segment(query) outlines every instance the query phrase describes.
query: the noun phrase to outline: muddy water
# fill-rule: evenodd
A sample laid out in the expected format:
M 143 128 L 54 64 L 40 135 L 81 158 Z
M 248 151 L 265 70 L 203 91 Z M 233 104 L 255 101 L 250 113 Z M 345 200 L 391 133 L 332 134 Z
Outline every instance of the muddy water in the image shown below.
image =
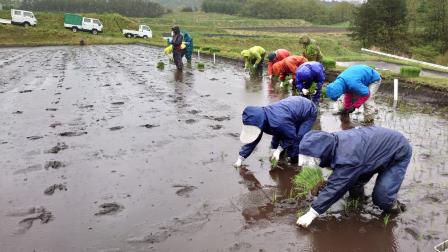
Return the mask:
M 346 61 L 344 62 L 337 62 L 337 65 L 344 66 L 342 67 L 347 67 L 358 64 L 365 64 L 371 66 L 375 66 L 376 69 L 384 71 L 391 71 L 395 73 L 400 73 L 400 69 L 403 65 L 392 63 L 380 61 Z M 421 76 L 430 77 L 441 77 L 446 78 L 448 77 L 448 73 L 431 70 L 423 69 L 421 71 Z
M 295 227 L 297 207 L 307 206 L 308 202 L 286 202 L 290 187 L 290 179 L 297 172 L 289 167 L 269 173 L 268 169 L 269 137 L 264 137 L 256 152 L 246 161 L 247 167 L 237 170 L 231 166 L 238 154 L 239 145 L 240 113 L 246 104 L 262 105 L 282 98 L 264 78 L 251 78 L 234 65 L 207 63 L 203 72 L 187 67 L 184 73 L 176 73 L 170 64 L 162 72 L 155 68 L 159 59 L 168 63 L 159 50 L 141 46 L 87 46 L 83 47 L 67 47 L 13 48 L 0 50 L 0 171 L 0 251 L 393 251 L 431 251 L 432 247 L 448 238 L 448 169 L 445 159 L 448 149 L 447 120 L 437 114 L 423 114 L 412 109 L 423 106 L 400 103 L 395 111 L 387 102 L 381 102 L 377 124 L 399 130 L 408 137 L 414 148 L 414 155 L 399 197 L 408 205 L 409 211 L 384 223 L 383 217 L 369 202 L 360 213 L 345 210 L 343 199 L 308 230 Z M 355 114 L 351 122 L 332 115 L 332 104 L 323 104 L 317 128 L 333 131 L 358 125 L 363 116 Z

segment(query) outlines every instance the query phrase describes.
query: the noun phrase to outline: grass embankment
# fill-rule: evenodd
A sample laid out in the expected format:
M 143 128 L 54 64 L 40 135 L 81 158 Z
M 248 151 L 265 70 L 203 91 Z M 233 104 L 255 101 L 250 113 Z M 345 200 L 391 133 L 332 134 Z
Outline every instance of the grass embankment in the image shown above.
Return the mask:
M 79 45 L 80 40 L 84 40 L 86 44 L 121 44 L 141 42 L 141 39 L 128 39 L 123 36 L 119 27 L 126 28 L 130 28 L 134 29 L 138 27 L 138 21 L 116 14 L 82 14 L 85 16 L 98 18 L 102 21 L 105 28 L 103 33 L 96 36 L 86 32 L 80 32 L 74 33 L 70 30 L 64 28 L 64 22 L 63 13 L 56 13 L 38 12 L 34 14 L 38 20 L 38 26 L 25 28 L 21 26 L 11 25 L 0 25 L 0 46 L 26 46 L 49 45 Z M 0 17 L 10 19 L 10 11 L 0 11 Z

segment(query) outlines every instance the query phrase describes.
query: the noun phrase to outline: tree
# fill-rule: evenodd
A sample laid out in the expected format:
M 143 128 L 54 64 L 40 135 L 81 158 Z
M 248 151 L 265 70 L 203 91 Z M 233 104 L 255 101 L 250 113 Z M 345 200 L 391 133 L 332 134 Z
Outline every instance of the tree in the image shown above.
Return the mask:
M 353 31 L 352 36 L 356 39 L 362 42 L 363 46 L 368 47 L 373 46 L 377 46 L 387 51 L 396 51 L 394 50 L 405 51 L 407 48 L 407 32 L 408 26 L 406 0 L 369 0 L 356 9 L 353 25 L 352 23 L 351 30 Z

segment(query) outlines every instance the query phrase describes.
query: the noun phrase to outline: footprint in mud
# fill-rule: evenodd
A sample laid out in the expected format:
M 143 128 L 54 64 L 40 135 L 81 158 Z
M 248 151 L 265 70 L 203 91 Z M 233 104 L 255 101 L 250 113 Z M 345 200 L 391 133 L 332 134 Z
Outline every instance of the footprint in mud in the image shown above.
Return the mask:
M 91 104 L 87 105 L 83 105 L 78 107 L 82 109 L 92 108 L 95 106 L 93 105 L 89 105 Z
M 123 126 L 117 126 L 109 128 L 109 130 L 114 131 L 120 130 L 124 128 Z
M 15 234 L 23 234 L 27 232 L 32 226 L 34 221 L 36 220 L 40 220 L 41 224 L 45 224 L 54 219 L 52 213 L 45 208 L 43 207 L 31 207 L 33 208 L 15 210 L 8 213 L 7 216 L 14 217 L 20 217 L 31 216 L 25 218 L 19 222 L 19 227 L 16 231 Z
M 220 124 L 216 125 L 210 125 L 209 127 L 213 129 L 214 130 L 219 130 L 223 128 L 223 125 L 218 125 Z
M 182 188 L 178 190 L 177 189 L 176 193 L 178 196 L 187 197 L 188 199 L 190 192 L 191 192 L 196 189 L 197 189 L 197 187 L 188 185 L 174 185 L 171 187 L 176 188 Z
M 64 132 L 59 134 L 60 136 L 69 137 L 79 136 L 83 135 L 88 134 L 88 132 L 84 132 L 81 131 L 77 132 Z
M 124 102 L 113 102 L 110 104 L 115 105 L 124 105 Z
M 37 140 L 43 138 L 43 136 L 30 136 L 26 138 L 29 140 Z
M 60 94 L 62 93 L 58 92 L 53 95 L 62 95 Z
M 59 109 L 55 108 L 46 108 L 46 111 L 56 111 Z
M 66 185 L 62 184 L 56 184 L 49 186 L 46 190 L 45 188 L 44 194 L 47 195 L 53 195 L 56 190 L 65 191 L 67 191 L 67 189 Z
M 145 124 L 140 126 L 143 127 L 150 129 L 155 127 L 159 127 L 160 125 L 149 124 Z
M 20 111 L 18 110 L 12 113 L 13 114 L 23 114 L 23 111 Z
M 19 93 L 29 93 L 34 91 L 32 90 L 21 90 L 23 91 L 19 91 Z
M 221 117 L 213 116 L 204 116 L 204 118 L 220 122 L 227 120 L 230 120 L 230 117 L 228 116 L 219 116 Z
M 54 169 L 58 169 L 62 167 L 65 167 L 65 164 L 63 162 L 59 161 L 51 160 L 53 161 L 47 161 L 44 167 L 47 171 L 50 168 Z
M 61 142 L 63 143 L 58 142 L 57 145 L 46 151 L 46 153 L 49 153 L 56 154 L 61 151 L 67 149 L 68 147 L 65 143 Z
M 189 113 L 194 115 L 200 113 L 201 111 L 193 109 L 194 110 L 186 111 Z
M 54 128 L 56 128 L 58 126 L 62 126 L 62 123 L 58 122 L 56 122 L 51 124 L 50 123 L 49 127 Z
M 98 216 L 105 215 L 112 215 L 119 212 L 123 210 L 124 208 L 123 206 L 117 203 L 113 202 L 114 203 L 105 203 L 100 205 L 100 211 L 94 214 L 94 215 Z
M 38 171 L 42 170 L 42 165 L 40 164 L 37 164 L 29 166 L 27 168 L 21 169 L 18 170 L 13 173 L 14 175 L 21 174 L 26 174 L 31 172 Z
M 9 142 L 5 141 L 0 141 L 0 145 L 7 144 Z M 442 173 L 442 175 L 443 175 L 443 174 Z
M 226 134 L 234 138 L 239 138 L 239 133 L 228 133 Z
M 211 78 L 210 81 L 217 81 L 219 79 L 215 78 Z
M 192 123 L 198 122 L 194 119 L 188 119 L 184 122 L 188 124 L 194 124 Z

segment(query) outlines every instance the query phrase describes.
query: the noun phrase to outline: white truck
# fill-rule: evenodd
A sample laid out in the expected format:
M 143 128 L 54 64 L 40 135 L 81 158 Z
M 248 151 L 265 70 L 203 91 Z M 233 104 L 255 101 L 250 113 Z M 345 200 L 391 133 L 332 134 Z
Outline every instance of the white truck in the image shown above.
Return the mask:
M 29 11 L 21 10 L 11 9 L 11 20 L 7 19 L 0 19 L 0 24 L 7 24 L 22 25 L 26 27 L 31 26 L 36 26 L 37 24 L 37 20 L 34 15 L 33 12 Z
M 99 19 L 83 17 L 77 14 L 65 13 L 64 16 L 64 27 L 68 29 L 70 29 L 74 32 L 77 32 L 78 30 L 83 31 L 91 32 L 92 34 L 97 35 L 98 33 L 103 31 L 103 25 Z
M 138 37 L 146 39 L 148 38 L 152 38 L 152 32 L 149 26 L 145 25 L 140 25 L 139 28 L 139 30 L 131 30 L 123 29 L 122 32 L 125 37 L 129 38 L 134 37 Z

